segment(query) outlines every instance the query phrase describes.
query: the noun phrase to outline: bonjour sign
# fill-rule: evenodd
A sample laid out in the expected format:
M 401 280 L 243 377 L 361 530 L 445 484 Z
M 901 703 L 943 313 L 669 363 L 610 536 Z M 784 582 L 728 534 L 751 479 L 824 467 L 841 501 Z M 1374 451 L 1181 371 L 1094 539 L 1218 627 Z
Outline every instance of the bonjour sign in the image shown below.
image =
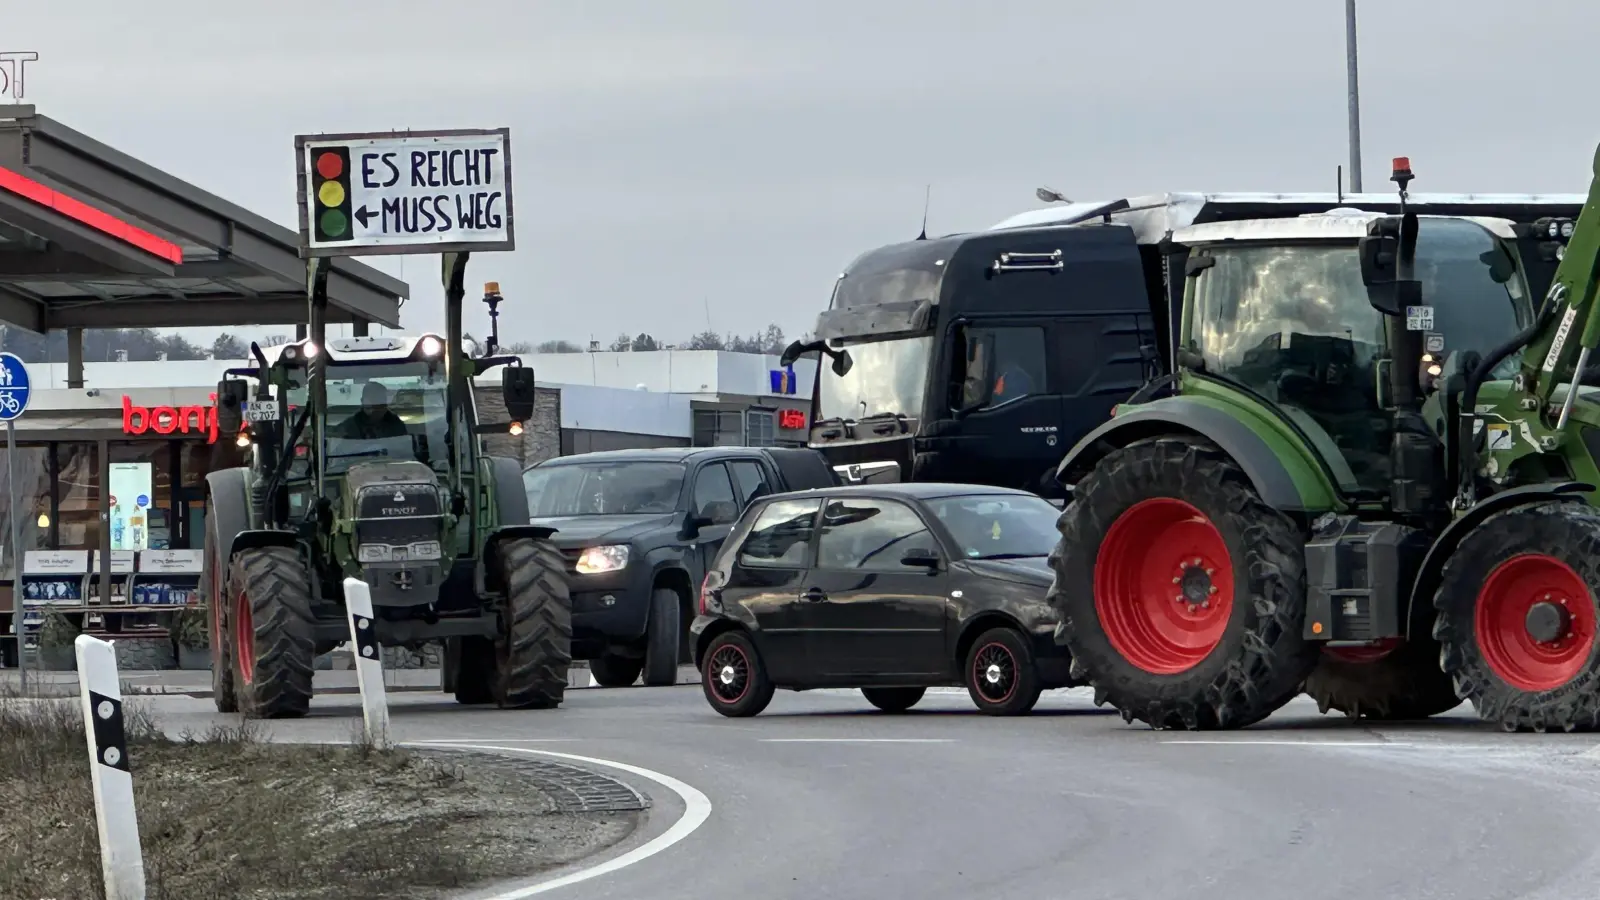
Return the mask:
M 122 398 L 122 432 L 128 435 L 144 435 L 152 432 L 159 435 L 187 434 L 203 434 L 209 443 L 216 443 L 218 435 L 218 426 L 215 402 L 216 394 L 211 393 L 212 406 L 158 406 L 152 407 L 136 406 L 126 394 Z

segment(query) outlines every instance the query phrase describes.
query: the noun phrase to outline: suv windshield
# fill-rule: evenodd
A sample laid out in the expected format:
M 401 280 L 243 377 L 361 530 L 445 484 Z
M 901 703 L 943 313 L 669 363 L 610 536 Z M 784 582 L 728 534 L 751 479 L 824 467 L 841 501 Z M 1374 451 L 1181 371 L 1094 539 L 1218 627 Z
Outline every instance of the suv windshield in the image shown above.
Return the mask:
M 860 419 L 875 415 L 896 413 L 914 417 L 921 414 L 929 360 L 933 343 L 932 335 L 911 338 L 851 344 L 846 347 L 852 359 L 852 368 L 845 376 L 837 376 L 829 365 L 818 366 L 820 418 Z
M 338 474 L 363 461 L 400 459 L 421 461 L 438 471 L 448 471 L 447 414 L 447 382 L 442 365 L 421 360 L 390 363 L 332 364 L 325 367 L 328 409 L 325 428 L 327 473 Z M 304 370 L 292 372 L 287 404 L 296 411 L 308 401 Z M 311 442 L 308 428 L 300 443 Z
M 668 514 L 676 510 L 686 470 L 682 464 L 662 462 L 597 462 L 593 463 L 569 463 L 536 466 L 524 472 L 523 477 L 531 518 L 571 516 Z
M 984 494 L 939 498 L 926 501 L 926 505 L 945 526 L 959 545 L 959 552 L 968 558 L 993 559 L 1048 556 L 1060 538 L 1055 526 L 1062 511 L 1036 495 Z

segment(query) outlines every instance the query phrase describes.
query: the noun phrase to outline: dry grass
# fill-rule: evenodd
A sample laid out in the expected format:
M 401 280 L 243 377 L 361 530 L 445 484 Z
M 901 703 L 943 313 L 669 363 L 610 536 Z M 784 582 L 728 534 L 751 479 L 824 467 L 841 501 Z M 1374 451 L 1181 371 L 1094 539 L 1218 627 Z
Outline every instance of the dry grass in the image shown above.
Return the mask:
M 246 898 L 435 898 L 446 889 L 531 873 L 575 859 L 623 839 L 636 823 L 635 815 L 557 815 L 551 802 L 518 776 L 513 766 L 464 769 L 440 758 L 403 750 L 382 750 L 358 739 L 347 745 L 291 745 L 266 742 L 250 724 L 170 739 L 134 701 L 124 705 L 150 900 Z M 0 898 L 101 898 L 100 867 L 85 735 L 77 703 L 59 700 L 0 700 Z

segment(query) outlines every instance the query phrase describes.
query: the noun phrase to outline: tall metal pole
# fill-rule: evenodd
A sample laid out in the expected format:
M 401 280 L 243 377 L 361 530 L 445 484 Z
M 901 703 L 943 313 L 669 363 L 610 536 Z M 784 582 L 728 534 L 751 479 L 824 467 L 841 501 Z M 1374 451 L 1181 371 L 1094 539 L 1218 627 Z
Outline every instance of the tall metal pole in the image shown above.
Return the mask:
M 27 686 L 25 656 L 25 634 L 22 574 L 22 556 L 19 523 L 20 512 L 16 500 L 14 453 L 15 441 L 14 421 L 8 420 L 6 424 L 6 462 L 10 551 L 12 562 L 12 620 L 15 626 L 19 687 L 24 694 Z
M 1347 85 L 1348 95 L 1348 116 L 1350 181 L 1352 193 L 1362 193 L 1362 183 L 1357 48 L 1355 0 L 1346 0 Z

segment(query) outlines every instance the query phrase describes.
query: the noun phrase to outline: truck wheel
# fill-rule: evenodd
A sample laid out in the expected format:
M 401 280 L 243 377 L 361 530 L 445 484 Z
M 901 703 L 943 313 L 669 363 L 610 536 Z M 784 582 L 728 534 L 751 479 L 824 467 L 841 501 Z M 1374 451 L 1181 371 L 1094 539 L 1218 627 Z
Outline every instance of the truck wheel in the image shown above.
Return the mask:
M 1335 709 L 1351 718 L 1378 721 L 1398 721 L 1424 719 L 1453 709 L 1463 702 L 1455 693 L 1452 679 L 1439 666 L 1439 644 L 1426 636 L 1371 649 L 1325 647 L 1317 666 L 1307 678 L 1304 689 L 1324 714 Z
M 607 654 L 589 662 L 590 671 L 596 683 L 603 687 L 629 687 L 637 681 L 644 666 L 644 660 L 640 658 L 631 658 Z
M 1111 703 L 1129 723 L 1136 718 L 1157 729 L 1243 728 L 1265 718 L 1296 696 L 1318 659 L 1319 647 L 1301 637 L 1306 595 L 1302 536 L 1293 521 L 1264 502 L 1240 468 L 1216 447 L 1199 441 L 1165 437 L 1137 442 L 1108 454 L 1074 489 L 1074 498 L 1057 522 L 1062 538 L 1050 559 L 1056 574 L 1048 599 L 1064 618 L 1060 630 L 1073 656 L 1073 674 L 1094 686 L 1096 705 Z
M 908 710 L 919 702 L 925 694 L 925 688 L 894 687 L 896 688 L 862 688 L 862 693 L 866 700 L 875 707 L 885 712 L 900 713 Z
M 1600 660 L 1595 652 L 1597 622 L 1596 594 L 1600 589 L 1600 511 L 1574 503 L 1542 503 L 1492 515 L 1467 535 L 1446 562 L 1434 600 L 1437 616 L 1433 634 L 1443 646 L 1442 668 L 1454 681 L 1457 694 L 1471 701 L 1481 718 L 1499 724 L 1504 731 L 1590 731 L 1600 724 Z
M 645 686 L 663 686 L 676 684 L 680 637 L 679 594 L 670 588 L 658 588 L 653 591 L 647 627 L 646 652 L 643 669 L 643 678 Z
M 502 611 L 502 633 L 494 642 L 492 693 L 499 708 L 552 708 L 563 702 L 571 658 L 572 625 L 571 604 L 562 555 L 549 542 L 520 537 L 500 543 L 494 557 L 497 580 L 506 594 Z M 463 646 L 464 659 L 469 649 Z
M 1018 715 L 1027 713 L 1033 708 L 1042 693 L 1033 655 L 1025 639 L 1014 628 L 996 627 L 981 634 L 974 642 L 964 662 L 965 679 L 970 698 L 981 712 L 990 715 Z
M 284 718 L 305 716 L 312 700 L 315 653 L 314 620 L 311 600 L 310 575 L 297 549 L 284 547 L 260 547 L 234 553 L 228 572 L 227 596 L 233 600 L 228 618 L 233 639 L 231 658 L 233 685 L 239 709 L 247 718 Z
M 726 717 L 752 717 L 765 709 L 774 694 L 774 686 L 768 678 L 759 655 L 748 635 L 740 630 L 726 631 L 712 640 L 705 653 L 701 680 L 704 693 L 712 708 Z
M 233 680 L 232 657 L 229 648 L 229 633 L 225 613 L 225 595 L 220 589 L 224 580 L 218 555 L 220 540 L 213 525 L 208 524 L 205 536 L 206 547 L 198 592 L 206 605 L 210 639 L 212 695 L 216 710 L 221 713 L 237 713 L 238 707 Z M 214 524 L 217 520 L 213 501 L 208 495 L 204 521 Z

